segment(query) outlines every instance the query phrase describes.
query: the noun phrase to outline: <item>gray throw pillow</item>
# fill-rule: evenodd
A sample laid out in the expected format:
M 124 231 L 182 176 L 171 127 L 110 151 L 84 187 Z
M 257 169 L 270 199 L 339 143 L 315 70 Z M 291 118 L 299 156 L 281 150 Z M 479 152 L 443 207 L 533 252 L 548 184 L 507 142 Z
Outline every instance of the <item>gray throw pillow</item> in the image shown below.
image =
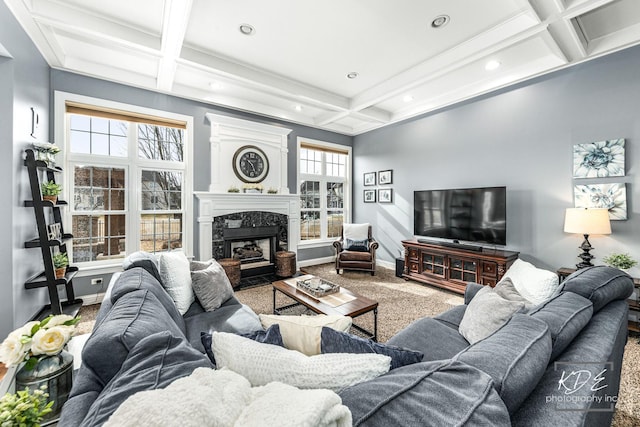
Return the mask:
M 525 306 L 522 302 L 506 300 L 497 293 L 491 287 L 487 286 L 478 292 L 468 305 L 459 327 L 459 333 L 466 338 L 468 342 L 472 344 L 485 338 L 492 334 L 508 321 L 514 314 L 523 310 Z
M 211 259 L 211 264 L 207 267 L 201 270 L 191 271 L 192 287 L 195 294 L 203 308 L 207 311 L 213 311 L 217 309 L 226 301 L 233 296 L 233 289 L 224 270 L 217 261 Z

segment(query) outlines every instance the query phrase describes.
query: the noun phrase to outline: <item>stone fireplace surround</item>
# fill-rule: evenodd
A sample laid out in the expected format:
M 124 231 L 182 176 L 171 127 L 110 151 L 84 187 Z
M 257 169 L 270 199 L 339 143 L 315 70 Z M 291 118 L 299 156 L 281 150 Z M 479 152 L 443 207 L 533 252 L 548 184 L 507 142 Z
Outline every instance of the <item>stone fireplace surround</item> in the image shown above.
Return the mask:
M 278 226 L 276 249 L 279 244 L 283 248 L 297 253 L 297 244 L 299 240 L 299 200 L 296 194 L 258 194 L 194 192 L 198 201 L 199 215 L 197 219 L 198 223 L 199 247 L 199 259 L 204 260 L 212 258 L 220 259 L 225 257 L 224 246 L 224 230 L 230 230 L 228 220 L 242 220 L 241 228 Z

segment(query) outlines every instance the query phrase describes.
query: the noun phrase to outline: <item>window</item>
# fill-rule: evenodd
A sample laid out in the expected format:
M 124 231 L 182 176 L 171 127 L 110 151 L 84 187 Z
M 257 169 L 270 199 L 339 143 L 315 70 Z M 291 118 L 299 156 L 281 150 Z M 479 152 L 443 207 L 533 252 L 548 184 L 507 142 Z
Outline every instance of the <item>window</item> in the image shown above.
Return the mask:
M 126 255 L 139 250 L 156 252 L 183 247 L 186 253 L 191 254 L 189 223 L 192 216 L 190 194 L 192 172 L 187 161 L 192 145 L 192 118 L 69 94 L 56 93 L 56 114 L 57 134 L 64 138 L 65 184 L 66 196 L 71 202 L 66 214 L 72 229 L 71 257 L 73 263 L 87 266 L 120 265 Z
M 350 201 L 348 190 L 350 179 L 350 148 L 318 141 L 299 140 L 299 183 L 300 207 L 300 235 L 303 242 L 334 240 L 339 237 L 342 224 L 349 217 Z

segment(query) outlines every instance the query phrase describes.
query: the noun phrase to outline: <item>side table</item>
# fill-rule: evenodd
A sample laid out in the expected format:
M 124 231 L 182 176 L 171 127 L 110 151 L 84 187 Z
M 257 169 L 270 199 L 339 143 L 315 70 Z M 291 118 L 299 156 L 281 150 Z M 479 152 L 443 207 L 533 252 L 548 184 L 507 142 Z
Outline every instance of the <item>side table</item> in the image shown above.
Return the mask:
M 627 300 L 629 307 L 629 313 L 628 330 L 632 332 L 640 333 L 640 278 L 633 278 L 634 290 L 631 296 Z M 556 271 L 561 282 L 578 269 L 573 268 L 561 267 Z

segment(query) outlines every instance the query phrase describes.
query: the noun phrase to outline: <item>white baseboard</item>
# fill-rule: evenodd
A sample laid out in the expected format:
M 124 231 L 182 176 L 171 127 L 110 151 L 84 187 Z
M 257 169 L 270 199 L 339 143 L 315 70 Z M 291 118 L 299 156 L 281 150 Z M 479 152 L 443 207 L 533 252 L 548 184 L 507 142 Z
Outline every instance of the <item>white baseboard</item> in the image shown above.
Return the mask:
M 105 292 L 101 292 L 99 293 L 93 294 L 83 295 L 79 297 L 83 300 L 83 306 L 98 304 L 102 302 L 104 298 L 105 294 Z
M 298 261 L 298 266 L 300 267 L 304 267 L 334 262 L 335 260 L 335 256 L 328 256 L 330 257 L 326 257 L 311 259 Z
M 322 264 L 335 262 L 335 256 L 328 257 L 318 258 L 308 260 L 298 261 L 298 267 L 305 267 Z M 376 262 L 378 266 L 390 269 L 395 270 L 395 262 L 391 262 L 382 260 L 377 260 Z
M 395 262 L 391 262 L 382 260 L 377 260 L 376 263 L 377 265 L 390 269 L 395 270 Z

